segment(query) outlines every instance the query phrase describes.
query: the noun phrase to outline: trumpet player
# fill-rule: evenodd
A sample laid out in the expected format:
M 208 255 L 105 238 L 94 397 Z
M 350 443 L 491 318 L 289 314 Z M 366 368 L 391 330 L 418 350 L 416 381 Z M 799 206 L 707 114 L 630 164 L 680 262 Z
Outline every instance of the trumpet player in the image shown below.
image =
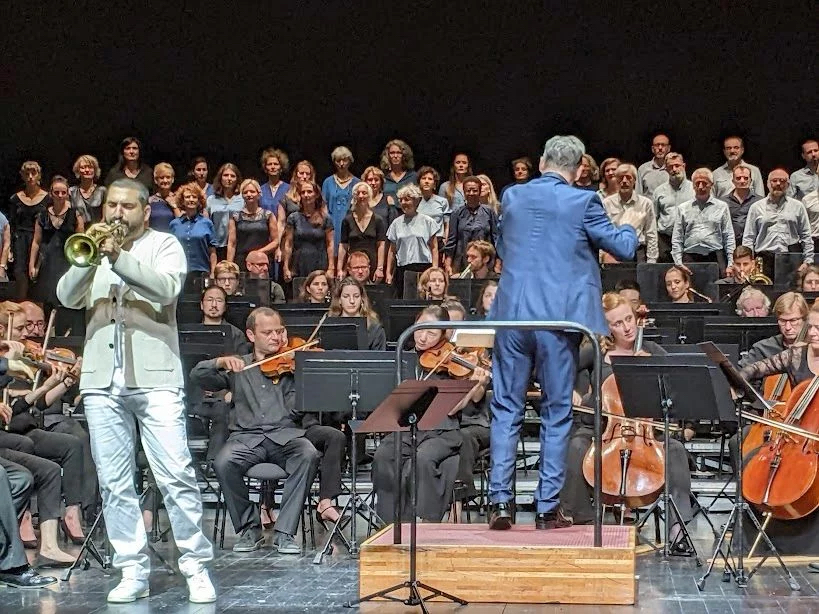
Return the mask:
M 145 227 L 150 215 L 147 188 L 132 180 L 123 178 L 110 184 L 103 207 L 104 226 L 91 230 L 100 258 L 96 266 L 79 257 L 57 284 L 57 297 L 67 308 L 86 308 L 88 324 L 80 384 L 91 440 L 91 446 L 98 473 L 108 536 L 114 550 L 114 564 L 122 573 L 121 581 L 108 595 L 108 602 L 125 603 L 149 596 L 149 558 L 143 551 L 147 542 L 134 483 L 137 423 L 145 453 L 169 514 L 177 548 L 182 553 L 178 567 L 187 580 L 190 601 L 200 603 L 215 602 L 215 592 L 205 565 L 213 558 L 212 546 L 202 531 L 202 503 L 187 442 L 183 393 L 183 378 L 176 322 L 176 305 L 188 267 L 183 248 L 174 236 Z M 116 234 L 111 232 L 112 225 L 120 228 Z

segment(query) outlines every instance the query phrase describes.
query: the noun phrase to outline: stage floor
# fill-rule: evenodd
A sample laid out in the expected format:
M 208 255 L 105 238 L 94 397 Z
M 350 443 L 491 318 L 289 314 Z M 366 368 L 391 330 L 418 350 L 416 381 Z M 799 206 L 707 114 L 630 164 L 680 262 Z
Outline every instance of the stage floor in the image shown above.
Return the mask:
M 100 612 L 190 614 L 233 613 L 338 613 L 355 611 L 341 607 L 344 602 L 357 596 L 358 564 L 340 547 L 319 566 L 312 564 L 312 553 L 302 556 L 281 556 L 268 547 L 251 554 L 235 554 L 230 550 L 236 538 L 230 533 L 226 538 L 226 550 L 217 552 L 211 571 L 220 598 L 214 605 L 189 605 L 184 580 L 178 576 L 169 576 L 156 565 L 151 577 L 151 597 L 130 605 L 106 606 L 105 593 L 116 584 L 117 578 L 107 579 L 98 568 L 75 572 L 70 581 L 37 591 L 26 591 L 0 587 L 0 612 L 7 614 L 85 614 Z M 643 612 L 659 613 L 716 613 L 765 612 L 816 613 L 819 594 L 819 574 L 809 574 L 804 563 L 791 565 L 791 570 L 802 587 L 801 593 L 792 593 L 780 578 L 777 567 L 765 567 L 752 579 L 748 588 L 739 590 L 735 585 L 721 582 L 721 573 L 710 576 L 703 593 L 699 593 L 695 585 L 702 572 L 691 559 L 674 558 L 666 563 L 651 552 L 637 557 L 638 603 L 634 606 L 545 606 L 485 604 L 457 608 L 448 604 L 430 604 L 430 612 L 453 612 L 477 614 L 531 614 L 538 613 L 595 614 Z M 698 518 L 695 534 L 702 559 L 708 559 L 713 545 L 710 529 Z M 381 602 L 361 607 L 361 612 L 420 612 L 418 608 Z M 174 548 L 169 544 L 158 544 L 161 554 L 170 555 Z M 519 513 L 520 523 L 532 522 L 532 514 Z M 725 514 L 713 514 L 712 519 L 717 526 L 725 520 Z M 213 511 L 208 509 L 206 526 L 211 530 Z

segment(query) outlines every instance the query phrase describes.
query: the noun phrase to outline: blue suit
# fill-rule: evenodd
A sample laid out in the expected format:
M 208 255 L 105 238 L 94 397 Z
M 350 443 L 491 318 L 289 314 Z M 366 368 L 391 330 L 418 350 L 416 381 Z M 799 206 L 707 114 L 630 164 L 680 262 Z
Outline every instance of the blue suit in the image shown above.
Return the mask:
M 574 188 L 558 174 L 548 173 L 525 184 L 510 187 L 504 195 L 498 252 L 503 261 L 503 270 L 489 318 L 497 320 L 575 321 L 598 333 L 608 333 L 608 328 L 602 311 L 598 251 L 602 249 L 621 260 L 632 260 L 638 244 L 636 233 L 630 226 L 615 227 L 608 218 L 597 193 Z M 539 482 L 535 496 L 536 512 L 550 512 L 556 508 L 565 473 L 565 459 L 571 423 L 571 396 L 576 373 L 577 354 L 581 337 L 578 333 L 542 331 L 500 330 L 496 335 L 493 357 L 493 388 L 490 450 L 491 464 L 489 494 L 491 503 L 509 502 L 513 499 L 512 485 L 517 445 L 524 412 L 524 398 L 533 369 L 542 388 L 540 441 L 541 455 Z

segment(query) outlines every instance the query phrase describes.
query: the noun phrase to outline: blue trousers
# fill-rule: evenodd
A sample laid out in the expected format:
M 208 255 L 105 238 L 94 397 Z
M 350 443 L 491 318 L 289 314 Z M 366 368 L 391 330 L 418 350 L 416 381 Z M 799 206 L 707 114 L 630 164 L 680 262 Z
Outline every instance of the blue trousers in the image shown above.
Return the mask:
M 572 421 L 571 400 L 581 337 L 579 333 L 547 331 L 497 330 L 492 363 L 494 393 L 491 404 L 490 457 L 489 499 L 493 503 L 513 501 L 512 487 L 517 446 L 524 415 L 524 401 L 533 368 L 542 390 L 540 438 L 541 454 L 538 486 L 535 495 L 536 512 L 541 513 L 553 511 L 559 505 L 559 495 L 565 479 L 566 458 Z

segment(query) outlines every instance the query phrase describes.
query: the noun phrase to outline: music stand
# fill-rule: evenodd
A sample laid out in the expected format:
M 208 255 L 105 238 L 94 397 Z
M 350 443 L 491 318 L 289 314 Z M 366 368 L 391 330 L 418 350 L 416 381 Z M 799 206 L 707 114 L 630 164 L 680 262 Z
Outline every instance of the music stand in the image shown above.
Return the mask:
M 439 596 L 462 605 L 468 605 L 466 601 L 419 581 L 417 575 L 417 437 L 418 430 L 434 430 L 444 422 L 452 411 L 471 390 L 474 383 L 467 380 L 438 380 L 432 381 L 404 380 L 357 430 L 361 432 L 395 432 L 396 467 L 400 467 L 400 451 L 402 432 L 408 430 L 410 435 L 410 538 L 409 549 L 410 561 L 409 578 L 403 582 L 346 603 L 344 607 L 352 607 L 366 601 L 382 598 L 412 606 L 419 606 L 424 614 L 428 612 L 424 602 Z M 402 526 L 400 511 L 400 495 L 396 500 L 395 532 L 400 537 Z M 401 599 L 390 594 L 405 588 L 409 589 L 408 599 Z M 422 597 L 419 589 L 431 592 L 427 597 Z M 396 472 L 396 479 L 401 481 L 401 470 Z
M 91 527 L 86 534 L 83 544 L 74 561 L 60 579 L 65 582 L 69 581 L 73 571 L 79 567 L 83 570 L 88 570 L 90 567 L 89 557 L 92 557 L 100 566 L 101 570 L 106 576 L 110 576 L 110 570 L 112 567 L 112 559 L 109 548 L 110 543 L 107 537 L 107 533 L 104 529 L 105 523 L 102 509 L 100 509 Z M 93 536 L 98 527 L 103 529 L 104 549 L 104 553 L 99 549 L 94 541 Z
M 740 352 L 747 352 L 757 341 L 779 334 L 779 330 L 776 318 L 770 317 L 709 316 L 708 316 L 704 318 L 703 339 L 718 344 L 726 343 L 737 344 Z
M 420 311 L 430 305 L 436 304 L 440 304 L 440 301 L 425 300 L 420 299 L 408 300 L 403 300 L 400 299 L 384 301 L 384 308 L 388 316 L 382 322 L 384 326 L 387 340 L 391 342 L 396 342 L 401 333 L 414 323 L 417 316 Z
M 321 347 L 326 350 L 367 350 L 367 332 L 366 319 L 362 317 L 327 317 L 318 331 L 316 337 L 320 342 Z M 290 337 L 299 337 L 308 338 L 312 333 L 320 319 L 294 317 L 287 320 L 286 328 Z
M 744 588 L 771 553 L 776 557 L 791 590 L 798 591 L 800 587 L 744 498 L 742 486 L 743 431 L 743 406 L 770 409 L 769 405 L 759 394 L 740 374 L 727 358 L 713 343 L 706 342 L 699 345 L 711 361 L 719 367 L 725 379 L 734 390 L 735 419 L 737 424 L 739 466 L 736 472 L 736 494 L 734 504 L 715 547 L 714 553 L 704 574 L 697 582 L 698 590 L 702 591 L 705 585 L 705 581 L 712 571 L 718 555 L 722 558 L 725 565 L 723 572 L 723 581 L 729 581 L 732 575 L 738 587 Z M 757 565 L 746 575 L 744 564 L 744 544 L 743 521 L 744 514 L 748 515 L 758 532 L 757 540 L 763 539 L 770 551 L 767 557 L 761 557 Z M 736 564 L 731 554 L 732 542 L 737 539 L 737 550 Z M 729 530 L 732 536 L 728 541 L 727 551 L 722 551 Z
M 729 387 L 725 379 L 716 377 L 719 371 L 706 355 L 699 354 L 638 357 L 630 356 L 612 357 L 612 367 L 626 417 L 662 419 L 664 427 L 663 437 L 665 450 L 664 465 L 665 478 L 662 496 L 655 501 L 644 515 L 645 520 L 658 508 L 662 498 L 664 509 L 664 541 L 662 552 L 664 558 L 676 553 L 677 546 L 688 544 L 693 551 L 697 566 L 701 565 L 696 549 L 677 505 L 669 491 L 669 467 L 670 423 L 677 420 L 720 419 L 731 419 L 733 412 Z M 673 513 L 680 530 L 672 544 L 670 537 Z
M 359 412 L 368 415 L 388 397 L 394 388 L 396 365 L 395 352 L 359 351 L 340 351 L 302 352 L 296 353 L 295 383 L 296 387 L 296 410 L 305 413 L 338 413 L 341 408 L 349 408 L 350 414 L 348 425 L 351 431 L 351 482 L 350 495 L 323 548 L 315 555 L 314 564 L 321 564 L 325 555 L 332 553 L 332 540 L 334 535 L 338 535 L 351 555 L 357 557 L 359 550 L 356 534 L 356 515 L 368 521 L 368 528 L 376 522 L 383 523 L 370 504 L 371 497 L 361 498 L 356 491 L 357 463 L 356 428 L 359 424 Z M 417 356 L 409 352 L 403 360 L 402 370 L 407 378 L 415 374 Z M 348 510 L 352 512 L 348 518 L 351 532 L 349 541 L 343 534 L 345 514 Z

